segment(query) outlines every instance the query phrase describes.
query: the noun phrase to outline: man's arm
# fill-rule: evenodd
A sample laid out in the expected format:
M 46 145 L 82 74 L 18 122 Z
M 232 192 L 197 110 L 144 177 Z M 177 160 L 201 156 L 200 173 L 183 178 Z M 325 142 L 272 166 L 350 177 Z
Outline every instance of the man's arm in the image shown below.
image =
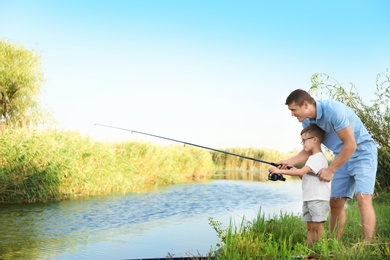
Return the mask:
M 345 163 L 349 160 L 357 148 L 357 144 L 351 127 L 347 125 L 347 127 L 337 132 L 338 137 L 342 140 L 343 144 L 343 146 L 339 154 L 335 160 L 327 167 L 329 168 L 325 168 L 320 171 L 318 177 L 319 175 L 320 180 L 328 182 L 332 180 L 334 173 Z

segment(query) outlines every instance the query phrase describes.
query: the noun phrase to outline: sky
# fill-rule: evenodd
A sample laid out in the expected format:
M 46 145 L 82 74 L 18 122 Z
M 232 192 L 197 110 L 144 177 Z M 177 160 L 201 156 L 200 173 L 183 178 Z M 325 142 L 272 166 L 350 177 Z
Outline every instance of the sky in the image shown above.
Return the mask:
M 148 141 L 164 144 L 155 138 L 94 125 L 102 124 L 145 132 L 214 148 L 242 147 L 267 148 L 286 152 L 300 148 L 300 123 L 293 117 L 285 104 L 286 96 L 297 88 L 308 90 L 311 85 L 311 76 L 316 73 L 326 73 L 348 88 L 352 82 L 367 103 L 374 97 L 376 76 L 390 68 L 390 1 L 359 1 L 298 1 L 160 0 L 130 0 L 126 1 L 72 0 L 0 0 L 0 38 L 34 51 L 42 57 L 42 67 L 45 79 L 40 99 L 58 121 L 58 128 L 65 131 L 75 131 L 100 141 Z

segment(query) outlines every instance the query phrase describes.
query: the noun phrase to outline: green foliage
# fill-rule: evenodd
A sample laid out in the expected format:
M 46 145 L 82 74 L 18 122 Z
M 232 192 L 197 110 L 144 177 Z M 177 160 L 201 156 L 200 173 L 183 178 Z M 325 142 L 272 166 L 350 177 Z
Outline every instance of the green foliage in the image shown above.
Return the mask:
M 175 145 L 164 147 L 148 143 L 134 142 L 107 144 L 96 142 L 72 132 L 61 132 L 48 130 L 31 132 L 27 130 L 8 127 L 0 136 L 0 202 L 41 202 L 115 193 L 140 192 L 152 189 L 157 186 L 209 179 L 216 169 L 220 169 L 221 165 L 216 166 L 213 159 L 222 164 L 225 169 L 242 169 L 247 170 L 263 168 L 268 169 L 269 165 L 260 163 L 249 163 L 245 160 L 232 156 L 223 157 L 223 162 L 218 154 L 212 154 L 207 150 L 187 146 Z M 227 150 L 232 152 L 269 161 L 276 161 L 287 156 L 275 151 L 256 149 L 233 148 Z
M 213 219 L 215 218 L 210 217 L 208 218 L 209 222 L 209 223 L 217 233 L 217 234 L 219 238 L 223 244 L 217 244 L 217 247 L 222 247 L 226 241 L 226 227 L 224 227 L 220 221 Z
M 0 42 L 0 117 L 3 116 L 8 124 L 10 124 L 21 127 L 39 123 L 43 120 L 40 109 L 38 99 L 43 82 L 43 74 L 41 68 L 41 57 L 32 51 L 28 50 L 22 47 L 4 40 Z
M 348 91 L 335 79 L 325 74 L 314 74 L 312 77 L 312 85 L 309 91 L 318 98 L 322 98 L 327 97 L 344 103 L 353 109 L 361 119 L 369 132 L 378 145 L 378 158 L 377 189 L 389 189 L 390 185 L 390 179 L 387 175 L 390 171 L 390 86 L 390 72 L 388 68 L 385 73 L 378 74 L 376 80 L 376 85 L 375 98 L 371 101 L 371 105 L 366 105 L 359 94 L 356 87 L 352 84 L 350 90 Z
M 214 171 L 210 153 L 204 150 L 187 148 L 181 146 L 163 147 L 145 143 L 103 144 L 81 136 L 77 133 L 71 132 L 59 132 L 55 131 L 31 132 L 21 129 L 7 129 L 0 137 L 0 203 L 31 202 L 43 202 L 114 193 L 139 192 L 154 188 L 155 186 L 186 182 L 204 179 L 205 175 Z
M 217 244 L 216 259 L 275 259 L 308 258 L 309 255 L 314 258 L 327 259 L 333 258 L 338 259 L 388 259 L 390 252 L 390 246 L 389 219 L 387 215 L 390 210 L 390 205 L 386 202 L 376 204 L 375 207 L 378 222 L 375 240 L 371 244 L 364 243 L 361 237 L 360 216 L 358 207 L 356 201 L 352 201 L 347 209 L 348 220 L 346 224 L 343 236 L 341 241 L 336 240 L 334 235 L 327 232 L 317 242 L 311 249 L 306 246 L 306 223 L 302 221 L 300 216 L 295 216 L 291 214 L 283 213 L 266 218 L 260 211 L 256 219 L 252 222 L 244 221 L 238 226 L 234 223 L 230 223 L 229 227 L 224 229 L 219 221 L 211 219 L 210 223 L 217 232 L 221 241 Z M 325 230 L 329 230 L 329 222 L 324 223 Z
M 212 152 L 212 157 L 215 164 L 220 170 L 257 170 L 266 170 L 271 167 L 271 165 L 254 161 L 231 155 L 223 153 L 217 152 Z M 289 156 L 284 153 L 277 151 L 269 149 L 249 148 L 240 148 L 237 147 L 225 149 L 224 151 L 235 154 L 241 155 L 252 158 L 258 159 L 269 162 L 276 162 Z

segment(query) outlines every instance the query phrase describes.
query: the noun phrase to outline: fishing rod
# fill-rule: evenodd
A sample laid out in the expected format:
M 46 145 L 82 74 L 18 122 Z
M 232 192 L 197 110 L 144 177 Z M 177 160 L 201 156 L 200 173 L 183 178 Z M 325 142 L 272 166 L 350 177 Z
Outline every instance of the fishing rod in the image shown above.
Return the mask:
M 102 124 L 95 124 L 95 126 L 98 126 L 127 131 L 134 133 L 150 136 L 167 140 L 184 144 L 184 145 L 188 145 L 200 148 L 209 150 L 234 156 L 262 163 L 268 164 L 274 166 L 278 166 L 280 165 L 273 162 L 271 162 L 254 158 L 243 155 L 233 153 L 226 151 L 216 149 L 200 145 L 187 142 L 174 139 L 157 135 L 138 131 L 119 127 L 106 125 Z M 280 180 L 285 181 L 285 178 L 280 174 L 269 174 L 269 180 L 274 180 L 272 181 Z

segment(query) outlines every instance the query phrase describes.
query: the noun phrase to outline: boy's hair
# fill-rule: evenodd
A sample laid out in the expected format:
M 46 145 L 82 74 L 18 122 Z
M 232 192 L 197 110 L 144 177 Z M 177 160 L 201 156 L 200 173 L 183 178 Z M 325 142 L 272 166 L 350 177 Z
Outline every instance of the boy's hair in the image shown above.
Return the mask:
M 293 103 L 293 102 L 298 106 L 302 106 L 305 100 L 311 104 L 314 104 L 315 102 L 314 98 L 307 92 L 301 89 L 297 89 L 290 93 L 290 94 L 287 98 L 285 104 L 285 105 L 289 105 Z
M 301 131 L 301 135 L 305 133 L 309 133 L 308 134 L 315 137 L 322 143 L 323 140 L 325 136 L 325 131 L 323 130 L 315 124 L 310 124 L 310 125 L 306 127 Z

